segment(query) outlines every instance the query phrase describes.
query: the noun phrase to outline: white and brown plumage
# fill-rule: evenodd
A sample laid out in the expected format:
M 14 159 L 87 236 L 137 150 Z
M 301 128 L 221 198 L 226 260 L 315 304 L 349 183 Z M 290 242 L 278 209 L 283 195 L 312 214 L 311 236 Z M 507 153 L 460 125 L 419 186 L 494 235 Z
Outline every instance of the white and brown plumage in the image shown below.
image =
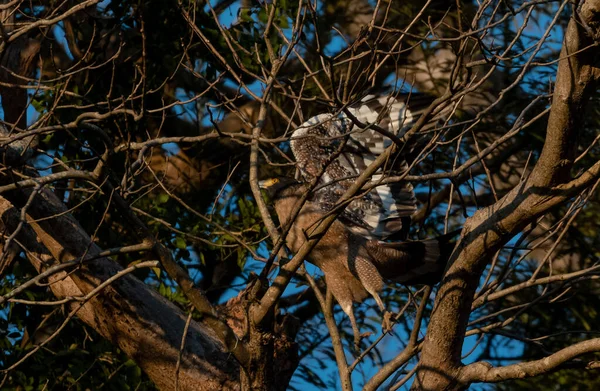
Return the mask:
M 338 114 L 320 114 L 310 119 L 298 127 L 292 134 L 290 145 L 303 179 L 308 182 L 319 176 L 317 189 L 314 193 L 315 200 L 325 212 L 331 210 L 339 198 L 352 184 L 355 179 L 388 147 L 392 144 L 392 140 L 371 127 L 375 125 L 400 138 L 414 123 L 422 111 L 430 102 L 430 98 L 415 95 L 395 97 L 386 96 L 378 97 L 370 95 Z M 408 228 L 410 217 L 416 210 L 416 200 L 412 185 L 406 181 L 377 187 L 362 197 L 351 202 L 340 216 L 353 232 L 369 238 L 384 238 Z M 401 153 L 389 162 L 372 177 L 375 182 L 385 175 L 404 173 L 408 166 Z

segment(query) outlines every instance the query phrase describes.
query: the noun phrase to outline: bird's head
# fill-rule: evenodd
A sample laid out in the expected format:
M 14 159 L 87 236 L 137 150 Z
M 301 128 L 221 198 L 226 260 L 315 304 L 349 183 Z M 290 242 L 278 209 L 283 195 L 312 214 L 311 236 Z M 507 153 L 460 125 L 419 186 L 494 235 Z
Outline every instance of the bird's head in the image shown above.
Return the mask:
M 287 177 L 274 177 L 259 182 L 259 187 L 265 191 L 269 198 L 273 200 L 278 197 L 282 191 L 296 185 L 300 185 L 302 183 L 293 178 Z

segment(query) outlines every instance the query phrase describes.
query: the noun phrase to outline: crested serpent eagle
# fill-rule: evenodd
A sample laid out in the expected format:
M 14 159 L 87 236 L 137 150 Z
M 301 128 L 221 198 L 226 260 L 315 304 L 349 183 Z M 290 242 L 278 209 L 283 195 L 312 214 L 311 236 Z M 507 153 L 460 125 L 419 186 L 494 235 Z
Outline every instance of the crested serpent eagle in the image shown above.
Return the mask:
M 439 281 L 453 247 L 449 240 L 452 234 L 429 240 L 414 241 L 406 240 L 411 216 L 417 209 L 417 203 L 411 183 L 405 181 L 378 186 L 351 201 L 309 254 L 307 260 L 319 267 L 325 275 L 326 285 L 351 321 L 357 347 L 361 338 L 352 308 L 354 302 L 359 302 L 372 295 L 387 320 L 388 314 L 378 293 L 382 288 L 385 279 L 406 284 L 432 284 Z M 293 252 L 297 252 L 306 239 L 307 232 L 329 212 L 358 176 L 394 141 L 389 137 L 401 137 L 406 130 L 411 128 L 423 109 L 431 102 L 427 97 L 413 96 L 385 97 L 367 96 L 357 104 L 335 114 L 320 114 L 308 120 L 293 132 L 290 144 L 304 183 L 291 178 L 275 178 L 260 182 L 272 201 L 282 227 L 287 225 L 291 213 L 304 194 L 310 191 L 309 197 L 302 207 L 286 238 L 286 244 Z M 403 156 L 409 151 L 405 149 L 400 151 L 372 177 L 372 183 L 387 176 L 403 174 L 409 168 Z M 307 184 L 312 182 L 317 184 L 312 191 Z

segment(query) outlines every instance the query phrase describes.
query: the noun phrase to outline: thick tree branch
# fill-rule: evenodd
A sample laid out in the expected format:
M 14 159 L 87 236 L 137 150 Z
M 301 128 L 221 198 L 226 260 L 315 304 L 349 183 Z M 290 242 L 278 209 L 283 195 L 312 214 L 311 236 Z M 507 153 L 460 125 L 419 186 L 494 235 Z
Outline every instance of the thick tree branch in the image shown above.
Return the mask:
M 542 214 L 573 196 L 575 192 L 592 184 L 597 177 L 600 164 L 596 165 L 583 175 L 573 181 L 563 185 L 568 179 L 574 156 L 575 147 L 573 142 L 577 137 L 585 104 L 596 86 L 598 75 L 595 60 L 598 51 L 596 46 L 591 46 L 593 37 L 588 37 L 580 25 L 593 26 L 597 35 L 600 18 L 600 1 L 586 1 L 581 7 L 578 18 L 574 17 L 569 24 L 560 58 L 556 84 L 544 148 L 539 160 L 528 178 L 491 207 L 480 210 L 467 220 L 461 239 L 456 248 L 438 294 L 418 366 L 417 377 L 412 389 L 417 390 L 443 389 L 447 390 L 462 389 L 468 385 L 460 382 L 461 351 L 475 293 L 482 272 L 491 256 L 506 242 Z M 592 47 L 584 51 L 578 51 L 587 46 Z
M 186 296 L 194 306 L 203 316 L 203 322 L 215 332 L 219 339 L 242 365 L 246 364 L 249 359 L 245 344 L 241 343 L 226 323 L 222 320 L 205 295 L 194 283 L 188 274 L 186 270 L 175 261 L 170 251 L 152 235 L 150 231 L 143 223 L 133 212 L 125 200 L 119 194 L 114 194 L 115 203 L 126 218 L 128 222 L 132 227 L 139 239 L 151 244 L 152 249 L 171 278 L 175 280 Z
M 107 287 L 97 296 L 88 301 L 77 313 L 77 317 L 121 349 L 141 367 L 158 387 L 164 390 L 174 390 L 174 370 L 179 354 L 179 349 L 186 320 L 185 314 L 166 299 L 131 275 L 127 275 Z M 28 249 L 28 257 L 39 272 L 60 262 L 96 256 L 100 250 L 69 214 L 38 222 L 28 216 L 28 226 L 23 227 L 17 239 Z M 180 390 L 194 390 L 235 389 L 237 385 L 237 364 L 228 354 L 211 330 L 196 322 L 192 322 L 182 357 L 179 379 Z M 59 299 L 86 295 L 103 282 L 123 269 L 109 258 L 100 258 L 81 265 L 75 273 L 60 272 L 48 277 L 54 294 Z M 37 196 L 35 208 L 45 216 L 53 216 L 65 212 L 66 208 L 50 192 L 46 191 Z M 0 197 L 0 210 L 3 225 L 13 231 L 19 222 L 19 213 L 8 200 Z

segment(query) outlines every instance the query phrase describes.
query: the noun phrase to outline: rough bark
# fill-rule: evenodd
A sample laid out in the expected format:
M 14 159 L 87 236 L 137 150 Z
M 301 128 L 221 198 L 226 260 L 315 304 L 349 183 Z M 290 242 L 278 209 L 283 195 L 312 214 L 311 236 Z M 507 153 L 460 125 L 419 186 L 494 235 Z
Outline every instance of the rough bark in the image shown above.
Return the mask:
M 570 22 L 565 36 L 543 151 L 530 176 L 495 204 L 479 211 L 467 220 L 461 239 L 454 253 L 449 267 L 439 290 L 418 365 L 417 374 L 412 390 L 457 390 L 466 388 L 470 382 L 480 378 L 473 369 L 485 370 L 490 367 L 479 362 L 464 368 L 460 356 L 475 291 L 478 285 L 480 276 L 492 255 L 504 244 L 536 218 L 588 186 L 597 179 L 600 171 L 600 161 L 577 179 L 569 180 L 574 157 L 575 145 L 584 107 L 591 93 L 596 87 L 599 72 L 595 65 L 598 51 L 595 46 L 582 50 L 592 44 L 599 32 L 600 14 L 600 1 L 586 1 Z M 591 31 L 595 37 L 588 36 Z
M 76 314 L 79 319 L 93 328 L 135 360 L 161 390 L 175 390 L 175 369 L 187 316 L 174 305 L 130 274 L 112 283 L 84 305 Z M 28 225 L 23 226 L 18 238 L 30 252 L 29 259 L 39 272 L 57 263 L 86 257 L 96 257 L 101 251 L 91 240 L 71 215 L 67 214 L 38 222 L 33 221 L 46 216 L 54 216 L 67 211 L 64 206 L 50 191 L 42 191 L 28 212 Z M 192 320 L 188 331 L 179 374 L 179 390 L 194 390 L 239 389 L 237 363 L 224 349 L 212 331 Z M 53 276 L 51 288 L 57 298 L 85 295 L 123 268 L 108 258 L 100 258 L 85 264 L 68 276 L 63 272 Z M 0 209 L 3 224 L 12 232 L 19 222 L 19 212 L 6 198 L 0 198 Z M 76 301 L 71 307 L 80 305 Z

